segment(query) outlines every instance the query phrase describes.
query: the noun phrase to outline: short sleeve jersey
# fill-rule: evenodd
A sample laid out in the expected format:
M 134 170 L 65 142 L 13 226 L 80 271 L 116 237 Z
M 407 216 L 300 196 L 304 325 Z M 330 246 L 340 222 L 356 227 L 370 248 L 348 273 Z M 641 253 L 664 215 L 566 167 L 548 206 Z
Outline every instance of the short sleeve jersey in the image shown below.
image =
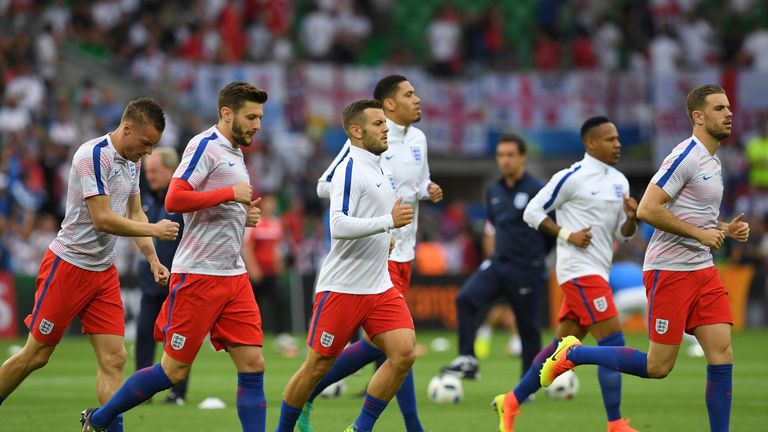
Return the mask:
M 241 256 L 248 206 L 232 201 L 184 214 L 184 232 L 173 261 L 172 272 L 227 276 L 239 275 L 246 272 Z M 187 181 L 195 191 L 203 192 L 233 186 L 238 183 L 250 181 L 241 149 L 235 147 L 213 126 L 190 140 L 183 154 L 181 162 L 173 177 Z
M 692 137 L 677 145 L 665 159 L 660 169 L 653 177 L 651 181 L 667 193 L 672 199 L 666 206 L 670 212 L 681 220 L 699 228 L 707 229 L 716 227 L 723 193 L 723 181 L 720 160 L 716 155 L 712 155 L 698 139 Z M 659 270 L 690 271 L 714 266 L 710 248 L 692 239 L 656 229 L 653 234 L 645 254 L 643 270 Z
M 139 177 L 140 165 L 122 157 L 114 147 L 108 134 L 82 144 L 74 155 L 69 175 L 65 217 L 57 237 L 52 241 L 50 248 L 55 254 L 71 264 L 90 271 L 102 271 L 108 269 L 115 261 L 115 247 L 117 235 L 96 231 L 86 202 L 88 198 L 98 195 L 109 195 L 109 207 L 112 212 L 125 217 L 129 195 L 139 194 Z

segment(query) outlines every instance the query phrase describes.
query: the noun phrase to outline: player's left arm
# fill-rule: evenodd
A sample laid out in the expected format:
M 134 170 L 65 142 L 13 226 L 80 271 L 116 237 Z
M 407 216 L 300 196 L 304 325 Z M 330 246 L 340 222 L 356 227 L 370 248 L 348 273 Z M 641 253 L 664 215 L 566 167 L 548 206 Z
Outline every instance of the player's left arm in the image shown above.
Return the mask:
M 748 241 L 750 229 L 748 223 L 744 221 L 745 213 L 741 213 L 729 222 L 717 221 L 717 229 L 724 232 L 728 236 L 740 242 L 744 242 Z
M 419 192 L 419 199 L 422 200 L 429 199 L 431 202 L 436 203 L 442 201 L 443 197 L 443 190 L 439 185 L 431 180 L 431 177 L 428 162 L 426 141 L 422 148 L 424 163 L 421 174 Z
M 637 230 L 637 210 L 638 204 L 636 200 L 629 195 L 629 185 L 625 178 L 624 182 L 625 192 L 622 197 L 623 201 L 623 211 L 620 215 L 619 224 L 619 228 L 615 234 L 618 239 L 623 242 L 629 241 L 635 234 Z
M 167 283 L 170 272 L 165 266 L 161 264 L 158 257 L 151 237 L 133 237 L 135 244 L 146 258 L 149 264 L 153 275 L 156 282 L 164 285 Z M 149 221 L 142 207 L 141 203 L 140 194 L 136 193 L 129 196 L 127 207 L 127 215 L 129 219 L 139 222 L 148 223 Z

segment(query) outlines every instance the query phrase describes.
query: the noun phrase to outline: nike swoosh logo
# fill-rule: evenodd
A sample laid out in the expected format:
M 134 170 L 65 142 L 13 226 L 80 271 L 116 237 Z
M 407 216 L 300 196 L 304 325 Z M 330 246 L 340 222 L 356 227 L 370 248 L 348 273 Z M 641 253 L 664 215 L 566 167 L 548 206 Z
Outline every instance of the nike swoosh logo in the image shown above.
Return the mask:
M 394 155 L 385 155 L 385 159 L 388 160 L 394 157 Z
M 532 288 L 528 287 L 524 287 L 519 289 L 519 294 L 524 295 L 526 295 L 532 292 L 533 291 Z
M 377 183 L 377 187 L 380 187 L 382 183 Z
M 711 176 L 703 176 L 703 180 L 705 180 L 705 181 L 711 178 L 713 176 L 709 175 Z
M 235 163 L 231 162 L 229 162 L 229 166 L 231 167 L 235 165 Z
M 551 357 L 551 360 L 555 361 L 559 360 L 557 358 L 557 356 L 561 351 L 563 351 L 563 348 L 558 348 L 553 354 Z
M 599 189 L 598 191 L 593 191 L 592 190 L 591 195 L 595 195 L 599 193 Z

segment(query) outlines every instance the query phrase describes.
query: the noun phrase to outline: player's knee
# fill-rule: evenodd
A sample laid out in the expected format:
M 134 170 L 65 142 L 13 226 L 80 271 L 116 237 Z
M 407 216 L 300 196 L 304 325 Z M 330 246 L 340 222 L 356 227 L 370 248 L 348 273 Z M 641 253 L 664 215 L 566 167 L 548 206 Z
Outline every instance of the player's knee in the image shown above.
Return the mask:
M 708 351 L 711 351 L 706 354 L 707 358 L 711 361 L 717 364 L 733 364 L 733 353 L 732 346 L 729 342 L 725 342 L 721 344 L 718 344 Z
M 122 374 L 127 358 L 127 352 L 122 344 L 119 349 L 116 349 L 103 356 L 102 366 L 106 371 L 114 373 L 118 373 Z
M 176 364 L 166 370 L 163 368 L 166 375 L 171 383 L 175 385 L 187 379 L 190 369 L 191 365 L 187 364 Z
M 407 370 L 411 368 L 415 361 L 415 353 L 413 347 L 408 348 L 403 348 L 394 353 L 387 359 L 392 362 L 392 365 L 396 368 L 402 370 Z
M 659 379 L 664 378 L 670 374 L 674 366 L 674 362 L 667 361 L 657 362 L 652 361 L 649 357 L 647 367 L 648 378 L 654 378 Z
M 33 353 L 29 356 L 27 356 L 26 361 L 27 369 L 32 370 L 36 370 L 46 366 L 50 358 L 50 353 L 46 351 L 38 351 Z
M 241 372 L 263 372 L 265 369 L 265 361 L 262 355 L 255 356 L 247 359 L 242 366 Z

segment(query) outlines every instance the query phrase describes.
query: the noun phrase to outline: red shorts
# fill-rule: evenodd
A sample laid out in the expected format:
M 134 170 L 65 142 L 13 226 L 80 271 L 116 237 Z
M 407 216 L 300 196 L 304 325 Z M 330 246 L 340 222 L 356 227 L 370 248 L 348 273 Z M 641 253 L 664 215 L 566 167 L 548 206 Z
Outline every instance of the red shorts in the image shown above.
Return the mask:
M 397 262 L 390 260 L 388 262 L 388 269 L 390 277 L 394 287 L 405 297 L 410 283 L 412 272 L 412 262 Z
M 572 279 L 561 285 L 564 296 L 559 316 L 560 321 L 566 318 L 576 321 L 583 327 L 588 327 L 592 324 L 612 318 L 618 315 L 613 299 L 611 289 L 607 281 L 598 275 L 589 275 Z
M 414 329 L 414 325 L 403 295 L 393 287 L 383 293 L 366 295 L 348 294 L 327 291 L 316 293 L 310 328 L 307 341 L 308 345 L 319 354 L 326 357 L 336 357 L 344 348 L 358 327 L 362 326 L 370 338 L 385 332 L 403 328 Z
M 34 338 L 43 344 L 52 345 L 58 344 L 75 315 L 79 315 L 82 323 L 82 333 L 99 334 L 124 335 L 124 311 L 120 293 L 120 282 L 114 265 L 103 271 L 91 271 L 80 268 L 60 258 L 49 249 L 45 253 L 36 280 L 35 303 L 31 314 L 26 317 L 25 322 Z
M 691 334 L 697 326 L 721 323 L 733 323 L 727 292 L 714 266 L 694 271 L 681 271 L 653 270 L 644 272 L 643 279 L 648 299 L 648 325 L 650 340 L 657 343 L 677 345 L 681 343 L 683 331 Z
M 206 337 L 210 333 L 210 340 L 216 350 L 220 350 L 231 344 L 263 346 L 263 338 L 260 313 L 247 274 L 232 276 L 221 276 L 172 273 L 170 280 L 170 292 L 155 323 L 155 339 L 164 343 L 164 352 L 177 361 L 192 363 Z

